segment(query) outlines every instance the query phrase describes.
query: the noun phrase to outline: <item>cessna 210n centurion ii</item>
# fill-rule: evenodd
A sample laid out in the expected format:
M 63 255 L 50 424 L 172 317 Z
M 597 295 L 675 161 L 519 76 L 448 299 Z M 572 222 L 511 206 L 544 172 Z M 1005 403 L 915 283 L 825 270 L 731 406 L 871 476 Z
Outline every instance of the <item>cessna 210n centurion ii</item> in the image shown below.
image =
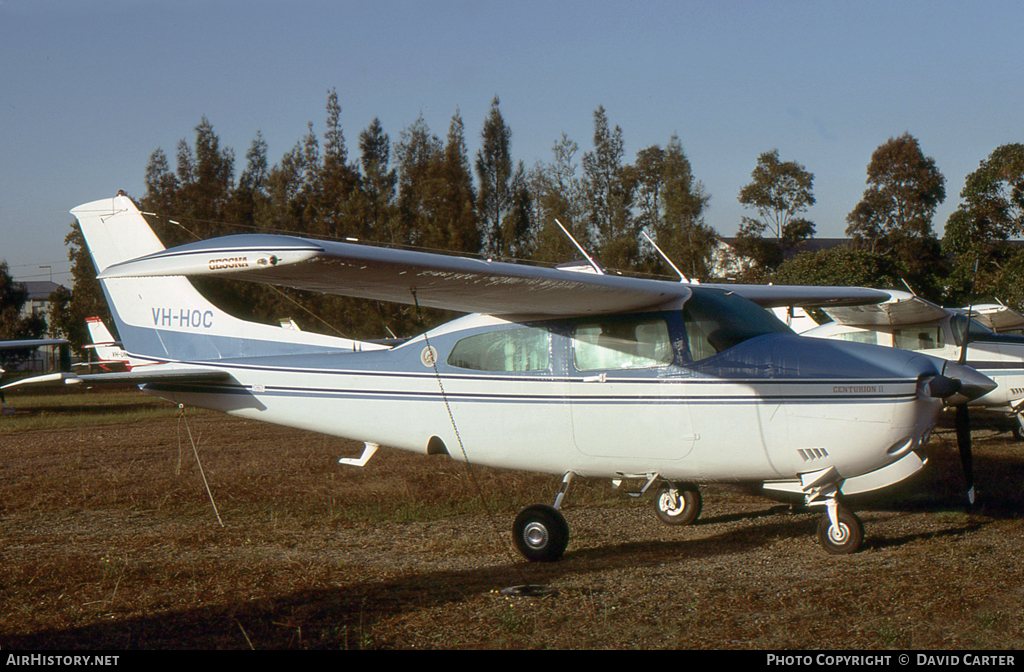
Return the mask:
M 172 401 L 365 442 L 363 458 L 342 461 L 362 466 L 381 445 L 488 466 L 550 473 L 563 479 L 553 506 L 539 503 L 520 512 L 513 526 L 514 545 L 530 560 L 558 560 L 566 549 L 570 530 L 559 508 L 574 476 L 641 480 L 661 487 L 655 499 L 660 518 L 669 522 L 693 522 L 701 507 L 697 483 L 754 481 L 791 489 L 824 509 L 817 535 L 829 553 L 852 553 L 863 540 L 862 524 L 840 501 L 842 494 L 895 482 L 922 464 L 915 452 L 927 439 L 943 405 L 987 393 L 993 383 L 968 367 L 898 350 L 799 337 L 759 306 L 872 302 L 886 296 L 867 289 L 697 285 L 603 274 L 595 263 L 591 273 L 277 235 L 230 236 L 165 249 L 130 199 L 121 194 L 74 208 L 126 352 L 154 363 L 141 371 L 79 376 L 92 382 L 106 378 L 141 383 L 145 391 Z M 186 279 L 192 275 L 218 275 L 297 288 L 470 313 L 397 345 L 350 340 L 237 320 L 211 304 Z

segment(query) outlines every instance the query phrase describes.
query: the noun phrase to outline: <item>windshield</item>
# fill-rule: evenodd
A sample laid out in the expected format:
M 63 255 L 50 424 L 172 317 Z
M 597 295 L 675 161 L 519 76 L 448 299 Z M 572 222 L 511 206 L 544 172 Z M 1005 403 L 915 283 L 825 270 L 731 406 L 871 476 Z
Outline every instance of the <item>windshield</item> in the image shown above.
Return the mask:
M 995 333 L 980 323 L 975 320 L 967 318 L 967 316 L 958 313 L 953 315 L 950 319 L 950 324 L 954 337 L 955 344 L 960 347 L 963 343 L 964 328 L 968 329 L 968 334 L 969 340 L 991 340 Z
M 731 292 L 717 289 L 695 287 L 682 309 L 685 330 L 692 361 L 699 361 L 723 351 L 751 338 L 769 333 L 792 333 L 790 329 L 769 311 Z

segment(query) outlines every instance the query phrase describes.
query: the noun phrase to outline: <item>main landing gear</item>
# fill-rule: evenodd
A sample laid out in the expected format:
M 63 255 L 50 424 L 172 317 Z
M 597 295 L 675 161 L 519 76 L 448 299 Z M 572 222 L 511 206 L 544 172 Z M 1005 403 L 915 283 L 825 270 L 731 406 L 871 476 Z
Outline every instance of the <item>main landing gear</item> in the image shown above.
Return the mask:
M 568 524 L 560 511 L 562 501 L 574 476 L 574 472 L 569 472 L 563 478 L 562 485 L 553 505 L 535 504 L 521 510 L 513 523 L 512 534 L 514 545 L 525 558 L 533 562 L 552 562 L 561 559 L 566 549 L 569 538 Z M 657 491 L 654 500 L 655 513 L 661 521 L 669 525 L 680 526 L 692 524 L 699 517 L 702 507 L 702 497 L 697 486 L 690 483 L 676 483 L 664 481 Z M 641 496 L 658 478 L 657 474 L 650 474 L 646 485 L 639 493 L 628 493 L 634 496 Z M 613 481 L 617 485 L 622 481 Z
M 694 523 L 700 515 L 702 508 L 702 498 L 698 486 L 692 483 L 680 482 L 674 482 L 664 479 L 657 473 L 649 473 L 642 476 L 648 480 L 638 492 L 626 492 L 630 497 L 641 497 L 649 490 L 654 483 L 660 481 L 660 485 L 656 491 L 653 501 L 655 512 L 660 521 L 666 524 L 676 526 L 684 526 Z M 622 486 L 623 479 L 613 479 L 613 488 L 617 489 Z
M 513 524 L 512 535 L 514 544 L 519 552 L 528 560 L 535 562 L 552 562 L 561 559 L 567 546 L 569 538 L 568 524 L 559 509 L 574 475 L 572 471 L 564 476 L 561 488 L 553 505 L 535 504 L 524 508 L 517 516 Z
M 657 517 L 665 524 L 679 526 L 689 525 L 696 521 L 702 511 L 702 498 L 698 488 L 695 484 L 664 482 L 656 493 L 653 502 Z

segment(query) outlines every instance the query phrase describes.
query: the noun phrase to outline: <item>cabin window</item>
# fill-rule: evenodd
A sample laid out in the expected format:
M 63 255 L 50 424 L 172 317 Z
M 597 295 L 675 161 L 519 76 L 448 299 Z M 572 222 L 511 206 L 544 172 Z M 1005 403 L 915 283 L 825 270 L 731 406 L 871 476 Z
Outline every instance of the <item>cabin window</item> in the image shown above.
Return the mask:
M 841 333 L 831 337 L 833 339 L 851 342 L 875 345 L 879 345 L 879 332 L 871 331 L 854 331 Z
M 639 320 L 612 320 L 578 325 L 573 334 L 574 361 L 577 370 L 582 371 L 605 369 L 628 369 L 656 367 L 671 364 L 673 360 L 673 352 L 667 324 L 663 319 L 643 319 Z
M 893 334 L 895 347 L 908 350 L 930 350 L 945 347 L 942 326 L 932 326 L 894 329 Z
M 453 348 L 447 360 L 448 364 L 454 367 L 481 371 L 502 372 L 522 372 L 546 370 L 549 366 L 550 350 L 550 337 L 548 331 L 538 328 L 518 328 L 482 333 L 459 340 Z

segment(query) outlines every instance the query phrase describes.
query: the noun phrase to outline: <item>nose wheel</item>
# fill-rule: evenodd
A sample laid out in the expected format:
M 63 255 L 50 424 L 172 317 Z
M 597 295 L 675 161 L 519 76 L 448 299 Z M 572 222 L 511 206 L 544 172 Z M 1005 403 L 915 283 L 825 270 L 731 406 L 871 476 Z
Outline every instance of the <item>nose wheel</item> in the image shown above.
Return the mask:
M 832 555 L 842 555 L 856 552 L 861 546 L 864 536 L 863 524 L 853 512 L 840 506 L 830 507 L 830 510 L 821 516 L 817 531 L 819 540 L 825 550 Z

